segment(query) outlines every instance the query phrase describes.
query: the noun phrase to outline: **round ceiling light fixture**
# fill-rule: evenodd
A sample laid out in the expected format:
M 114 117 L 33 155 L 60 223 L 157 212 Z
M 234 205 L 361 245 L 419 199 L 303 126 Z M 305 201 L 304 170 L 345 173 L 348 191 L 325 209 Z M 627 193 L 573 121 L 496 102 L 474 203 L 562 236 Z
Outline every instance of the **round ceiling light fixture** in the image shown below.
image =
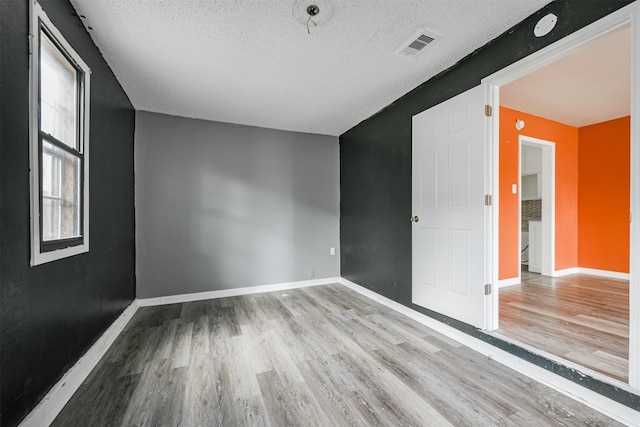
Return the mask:
M 330 19 L 333 13 L 333 6 L 330 0 L 295 0 L 293 4 L 292 11 L 294 18 L 299 22 L 305 25 L 309 34 L 311 33 L 311 28 L 323 25 Z

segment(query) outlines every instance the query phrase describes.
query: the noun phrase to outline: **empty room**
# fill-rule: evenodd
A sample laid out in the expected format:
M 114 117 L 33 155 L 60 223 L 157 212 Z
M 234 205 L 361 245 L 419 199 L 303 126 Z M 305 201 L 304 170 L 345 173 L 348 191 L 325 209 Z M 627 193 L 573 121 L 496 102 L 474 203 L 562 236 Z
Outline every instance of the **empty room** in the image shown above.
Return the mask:
M 640 225 L 640 11 L 635 0 L 1 0 L 0 9 L 0 426 L 87 426 L 640 426 Z

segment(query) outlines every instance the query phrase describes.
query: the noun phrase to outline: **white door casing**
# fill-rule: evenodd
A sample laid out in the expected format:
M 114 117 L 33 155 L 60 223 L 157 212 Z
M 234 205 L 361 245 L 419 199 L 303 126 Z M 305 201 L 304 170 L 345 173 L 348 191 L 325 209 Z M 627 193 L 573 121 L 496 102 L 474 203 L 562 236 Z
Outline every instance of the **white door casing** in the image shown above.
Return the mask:
M 640 40 L 640 2 L 634 2 L 569 35 L 505 68 L 483 79 L 481 83 L 487 86 L 487 104 L 492 106 L 494 113 L 490 125 L 487 129 L 490 150 L 496 162 L 491 169 L 494 204 L 498 202 L 498 170 L 496 166 L 499 155 L 499 88 L 504 85 L 545 66 L 567 55 L 573 50 L 606 33 L 624 25 L 630 24 L 632 32 L 631 49 L 631 150 L 630 233 L 630 274 L 629 297 L 630 301 L 629 342 L 629 385 L 640 391 L 640 258 L 640 222 L 636 219 L 640 211 L 640 118 Z M 499 213 L 497 209 L 492 212 L 492 223 L 491 240 L 486 246 L 491 252 L 492 279 L 498 281 L 498 234 L 497 223 Z M 497 329 L 499 309 L 498 293 L 494 292 L 488 306 L 489 330 Z
M 540 226 L 541 227 L 538 245 L 540 261 L 538 269 L 531 270 L 546 276 L 556 276 L 555 269 L 555 207 L 556 203 L 555 196 L 555 142 L 549 141 L 524 135 L 519 135 L 520 158 L 522 156 L 524 147 L 531 146 L 540 148 L 539 171 L 541 178 L 538 183 L 541 187 L 542 209 L 542 218 Z M 522 219 L 521 206 L 523 187 L 522 182 L 520 182 L 519 193 L 519 219 L 518 224 L 521 224 Z M 518 164 L 522 165 L 522 159 L 519 159 Z M 519 270 L 519 279 L 521 279 Z M 522 175 L 521 171 L 518 175 Z M 532 237 L 530 234 L 530 241 Z M 529 252 L 531 256 L 531 249 Z
M 529 221 L 529 258 L 528 271 L 531 272 L 540 273 L 542 269 L 542 259 L 541 261 L 542 253 L 542 223 L 539 221 Z
M 486 165 L 484 102 L 484 88 L 479 86 L 414 116 L 412 120 L 412 199 L 413 219 L 419 218 L 412 226 L 412 300 L 416 304 L 482 329 L 486 327 L 484 286 L 485 282 L 485 175 Z

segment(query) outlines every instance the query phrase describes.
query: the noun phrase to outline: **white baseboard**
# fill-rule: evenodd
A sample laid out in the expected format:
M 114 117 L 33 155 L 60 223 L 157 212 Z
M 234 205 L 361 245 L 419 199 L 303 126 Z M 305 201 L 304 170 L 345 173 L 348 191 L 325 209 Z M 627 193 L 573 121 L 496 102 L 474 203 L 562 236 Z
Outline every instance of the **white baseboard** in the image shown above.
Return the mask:
M 75 364 L 63 376 L 51 389 L 47 394 L 19 425 L 21 427 L 41 427 L 50 425 L 69 400 L 81 385 L 134 315 L 138 308 L 138 303 L 134 300 L 109 327 L 103 334 Z
M 568 275 L 576 274 L 580 274 L 593 275 L 602 277 L 618 279 L 625 280 L 629 280 L 630 276 L 629 273 L 620 272 L 604 270 L 587 268 L 583 267 L 574 267 L 566 269 L 559 270 L 553 271 L 553 277 L 560 277 Z
M 579 273 L 579 271 L 578 267 L 572 267 L 574 268 L 570 268 L 558 270 L 553 271 L 552 276 L 553 277 L 560 277 Z
M 629 280 L 630 276 L 629 273 L 610 271 L 604 270 L 594 269 L 579 267 L 578 269 L 580 274 L 594 275 L 597 276 L 625 280 Z
M 306 287 L 338 283 L 339 279 L 338 277 L 321 279 L 273 284 L 249 287 L 210 291 L 149 298 L 137 299 L 138 303 L 140 307 L 180 303 L 195 301 L 228 297 L 260 293 L 279 291 Z
M 513 277 L 515 278 L 503 279 L 499 280 L 498 283 L 498 288 L 501 288 L 509 286 L 517 285 L 521 283 L 521 279 L 518 277 Z
M 634 410 L 608 398 L 549 371 L 526 361 L 520 358 L 425 315 L 376 293 L 344 278 L 340 278 L 339 283 L 369 298 L 413 319 L 474 350 L 522 374 L 578 401 L 618 421 L 630 426 L 640 426 L 640 412 Z

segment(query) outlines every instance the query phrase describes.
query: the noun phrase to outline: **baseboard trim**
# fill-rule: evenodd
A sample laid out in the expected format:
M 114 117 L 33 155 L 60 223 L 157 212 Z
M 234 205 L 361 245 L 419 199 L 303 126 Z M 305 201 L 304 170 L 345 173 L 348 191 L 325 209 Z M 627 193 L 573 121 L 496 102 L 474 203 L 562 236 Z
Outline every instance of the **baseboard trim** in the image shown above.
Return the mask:
M 630 426 L 639 426 L 640 412 L 597 393 L 549 371 L 526 361 L 518 357 L 425 315 L 387 298 L 344 278 L 340 278 L 338 283 L 425 325 L 462 344 L 522 374 L 578 401 L 589 406 L 613 419 Z
M 611 271 L 595 269 L 588 268 L 578 267 L 578 270 L 580 274 L 594 275 L 597 276 L 625 280 L 629 280 L 630 276 L 629 273 L 625 273 L 621 272 Z
M 135 299 L 107 329 L 102 335 L 89 349 L 63 376 L 18 426 L 22 427 L 38 427 L 49 426 L 85 380 L 132 318 L 139 307 Z
M 338 283 L 339 279 L 338 277 L 331 278 L 273 284 L 239 288 L 201 292 L 149 298 L 143 298 L 137 300 L 140 307 L 153 306 L 188 302 L 212 299 L 237 296 L 252 294 L 278 291 Z
M 553 271 L 553 277 L 560 277 L 568 275 L 576 274 L 580 274 L 593 275 L 602 277 L 618 279 L 625 280 L 629 280 L 630 276 L 629 273 L 620 272 L 604 270 L 587 268 L 583 267 L 575 267 L 559 270 Z
M 559 270 L 555 270 L 552 274 L 552 277 L 561 277 L 574 274 L 578 274 L 579 273 L 579 269 L 578 267 L 575 267 L 571 268 L 563 269 Z
M 522 280 L 518 277 L 513 277 L 515 278 L 503 279 L 499 280 L 498 283 L 498 288 L 501 288 L 520 284 Z

